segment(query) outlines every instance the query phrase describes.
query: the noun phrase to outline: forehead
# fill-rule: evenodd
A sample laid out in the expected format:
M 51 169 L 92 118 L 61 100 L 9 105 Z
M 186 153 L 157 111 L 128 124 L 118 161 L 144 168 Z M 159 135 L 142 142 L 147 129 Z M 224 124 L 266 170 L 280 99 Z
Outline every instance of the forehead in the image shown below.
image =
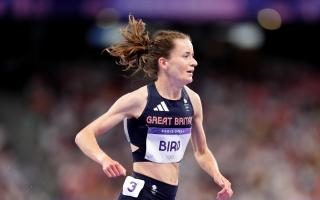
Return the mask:
M 177 52 L 193 52 L 193 46 L 191 41 L 189 40 L 191 39 L 186 38 L 184 39 L 174 39 L 173 41 L 174 47 L 172 51 L 172 53 Z

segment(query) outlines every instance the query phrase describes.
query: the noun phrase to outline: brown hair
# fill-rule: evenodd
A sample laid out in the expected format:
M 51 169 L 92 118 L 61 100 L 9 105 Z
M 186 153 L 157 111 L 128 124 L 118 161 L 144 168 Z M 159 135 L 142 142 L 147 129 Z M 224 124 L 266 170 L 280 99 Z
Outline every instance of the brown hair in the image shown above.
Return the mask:
M 167 30 L 162 30 L 157 32 L 150 38 L 148 33 L 145 29 L 145 23 L 141 19 L 137 20 L 131 15 L 129 15 L 129 20 L 128 24 L 125 28 L 121 29 L 121 33 L 124 39 L 124 40 L 108 48 L 103 50 L 106 51 L 111 55 L 119 58 L 118 64 L 125 66 L 125 70 L 134 70 L 133 75 L 142 70 L 149 78 L 153 79 L 157 79 L 158 67 L 158 60 L 160 57 L 169 58 L 170 53 L 174 46 L 173 39 L 181 39 L 190 38 L 189 36 L 183 33 L 177 31 Z

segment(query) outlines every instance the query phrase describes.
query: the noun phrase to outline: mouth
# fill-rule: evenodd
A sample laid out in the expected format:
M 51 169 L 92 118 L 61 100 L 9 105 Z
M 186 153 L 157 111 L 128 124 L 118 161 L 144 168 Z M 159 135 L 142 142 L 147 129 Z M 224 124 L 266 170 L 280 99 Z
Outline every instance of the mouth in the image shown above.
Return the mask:
M 194 70 L 188 70 L 187 73 L 193 75 Z

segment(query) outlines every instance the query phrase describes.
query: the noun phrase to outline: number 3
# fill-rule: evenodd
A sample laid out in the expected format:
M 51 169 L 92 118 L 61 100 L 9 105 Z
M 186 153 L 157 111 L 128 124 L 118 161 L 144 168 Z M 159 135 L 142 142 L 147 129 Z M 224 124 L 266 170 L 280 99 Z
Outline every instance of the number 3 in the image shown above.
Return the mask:
M 130 192 L 133 192 L 135 189 L 137 185 L 138 184 L 133 181 L 130 182 L 130 183 L 132 187 L 133 188 L 129 188 L 128 186 L 127 190 Z

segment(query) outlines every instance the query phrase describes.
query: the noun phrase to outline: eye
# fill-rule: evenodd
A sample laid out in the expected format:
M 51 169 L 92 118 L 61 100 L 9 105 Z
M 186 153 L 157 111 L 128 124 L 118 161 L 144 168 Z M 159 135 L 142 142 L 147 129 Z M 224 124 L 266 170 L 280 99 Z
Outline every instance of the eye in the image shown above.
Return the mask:
M 188 53 L 183 54 L 183 57 L 186 58 L 190 57 L 191 55 L 191 54 L 187 52 Z
M 183 55 L 184 58 L 190 58 L 188 57 L 193 58 L 194 58 L 194 54 L 192 53 L 188 52 L 184 54 Z

